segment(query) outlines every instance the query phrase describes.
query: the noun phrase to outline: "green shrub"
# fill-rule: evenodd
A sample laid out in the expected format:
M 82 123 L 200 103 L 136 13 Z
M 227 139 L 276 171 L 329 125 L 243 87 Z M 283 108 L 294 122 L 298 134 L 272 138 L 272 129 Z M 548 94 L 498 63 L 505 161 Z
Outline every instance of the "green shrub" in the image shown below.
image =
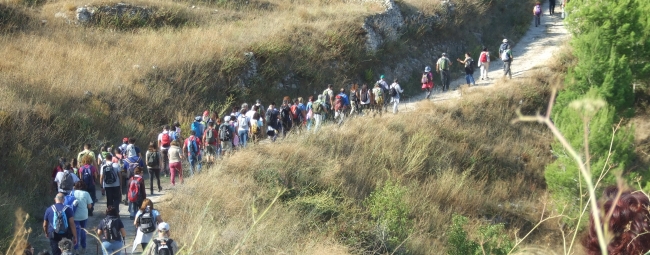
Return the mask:
M 452 225 L 448 232 L 448 237 L 447 241 L 448 245 L 447 250 L 447 254 L 452 255 L 479 255 L 483 254 L 504 255 L 508 254 L 510 250 L 514 247 L 514 243 L 504 232 L 504 228 L 503 224 L 487 225 L 480 226 L 477 231 L 478 241 L 470 240 L 467 231 L 465 231 L 463 227 L 468 223 L 468 218 L 461 215 L 454 215 L 452 219 Z
M 395 183 L 388 181 L 383 186 L 371 193 L 366 202 L 368 210 L 382 232 L 382 239 L 385 239 L 389 250 L 393 250 L 405 240 L 412 231 L 413 222 L 409 218 L 409 208 L 404 201 L 407 189 Z

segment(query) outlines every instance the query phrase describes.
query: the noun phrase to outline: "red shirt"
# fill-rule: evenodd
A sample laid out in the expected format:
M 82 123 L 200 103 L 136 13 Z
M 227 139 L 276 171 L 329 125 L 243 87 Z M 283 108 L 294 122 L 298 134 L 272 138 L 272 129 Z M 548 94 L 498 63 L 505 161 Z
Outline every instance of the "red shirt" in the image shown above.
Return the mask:
M 218 131 L 216 129 L 212 128 L 208 128 L 204 131 L 203 138 L 204 138 L 208 137 L 206 135 L 208 131 L 212 129 L 213 131 L 214 129 L 213 133 L 214 141 L 213 143 L 209 143 L 207 144 L 216 146 L 217 145 Z
M 190 139 L 192 139 L 197 142 L 196 143 L 198 151 L 197 151 L 196 155 L 200 155 L 202 141 L 199 138 L 195 136 L 189 136 L 184 142 L 184 148 L 188 148 L 187 149 L 188 156 L 191 156 L 189 150 L 189 143 Z

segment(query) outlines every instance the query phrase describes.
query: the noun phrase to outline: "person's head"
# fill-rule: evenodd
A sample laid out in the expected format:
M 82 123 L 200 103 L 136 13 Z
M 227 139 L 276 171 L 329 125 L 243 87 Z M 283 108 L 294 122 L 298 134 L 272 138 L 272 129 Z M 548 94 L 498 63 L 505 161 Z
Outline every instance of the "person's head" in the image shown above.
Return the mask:
M 359 85 L 356 83 L 353 84 L 351 89 L 356 91 L 358 89 Z
M 442 53 L 442 57 L 446 57 L 448 55 L 446 53 Z
M 508 45 L 507 46 L 506 48 L 508 49 L 511 49 L 512 46 Z
M 304 102 L 302 97 L 298 97 L 297 101 L 298 99 L 298 103 L 303 103 Z
M 91 144 L 89 143 L 85 143 L 87 144 L 83 144 L 85 145 L 83 146 L 85 150 L 90 150 L 91 148 Z
M 380 79 L 383 80 L 385 79 L 385 75 L 381 74 L 383 75 L 380 75 Z
M 78 166 L 78 162 L 76 158 L 73 157 L 71 161 L 71 165 L 72 167 L 76 167 Z
M 241 109 L 248 110 L 249 108 L 249 107 L 248 103 L 244 103 L 241 105 Z
M 58 160 L 58 164 L 61 166 L 65 165 L 66 161 L 66 158 L 64 157 L 60 157 Z
M 367 84 L 364 83 L 361 88 L 363 89 L 361 90 L 367 90 L 368 88 Z
M 231 116 L 225 116 L 224 118 L 224 122 L 227 123 L 231 120 Z
M 137 166 L 134 171 L 135 174 L 137 175 L 141 175 L 143 170 L 142 169 L 140 166 Z
M 398 83 L 398 79 L 396 77 L 394 80 L 394 83 Z
M 379 87 L 380 86 L 379 83 L 375 83 L 375 86 L 373 87 Z
M 542 4 L 538 1 L 537 0 L 536 5 L 540 5 Z
M 130 139 L 129 137 L 128 143 L 130 144 L 134 144 L 136 142 L 136 138 L 132 137 Z
M 105 156 L 105 160 L 108 162 L 112 162 L 112 159 L 113 157 L 110 153 Z
M 309 96 L 308 99 L 309 102 L 313 102 L 314 100 L 314 96 Z
M 469 52 L 465 52 L 465 56 L 468 57 L 470 57 L 470 53 Z
M 191 136 L 195 136 L 196 134 L 195 130 L 191 130 L 190 133 Z
M 54 199 L 55 203 L 63 203 L 65 195 L 62 193 L 58 193 L 56 194 Z
M 130 138 L 125 137 L 125 139 L 124 137 L 122 141 L 123 143 L 124 144 L 128 143 L 129 139 Z
M 211 128 L 215 127 L 214 126 L 214 122 L 212 120 L 208 122 L 208 126 Z
M 180 144 L 178 140 L 174 140 L 171 142 L 171 146 L 180 146 Z
M 342 87 L 339 89 L 340 93 L 345 93 L 345 88 Z
M 150 211 L 154 209 L 154 205 L 152 201 L 149 199 L 147 198 L 143 200 L 142 205 L 140 209 L 141 211 L 145 212 L 148 206 Z
M 256 104 L 260 105 L 261 104 L 261 100 L 260 99 L 256 99 Z
M 274 102 L 272 102 L 271 101 L 270 106 L 275 107 L 276 105 L 276 103 Z
M 194 122 L 195 121 L 196 122 L 200 122 L 202 120 L 202 116 L 195 116 Z
M 328 84 L 328 89 L 332 89 L 333 88 L 333 84 Z
M 431 67 L 430 66 L 426 66 L 425 68 L 425 72 L 430 72 L 431 71 Z
M 24 249 L 23 255 L 33 255 L 34 253 L 34 248 L 30 245 L 32 244 L 26 243 Z
M 106 145 L 102 145 L 100 148 L 100 152 L 106 152 L 107 150 L 107 146 Z
M 108 205 L 105 212 L 107 216 L 118 217 L 119 217 L 119 214 L 117 208 L 112 205 Z
M 318 100 L 321 100 L 322 101 L 324 97 L 322 94 L 319 94 L 318 96 Z
M 151 141 L 150 142 L 148 146 L 148 150 L 151 152 L 155 152 L 156 150 L 156 146 L 155 142 Z
M 77 190 L 85 190 L 86 188 L 86 186 L 84 182 L 83 181 L 79 181 L 74 184 L 74 189 Z
M 209 113 L 210 114 L 208 110 L 206 110 L 204 111 L 202 116 L 205 117 L 209 117 Z
M 170 130 L 170 126 L 169 125 L 165 125 L 163 128 L 164 131 L 169 131 Z
M 247 109 L 242 109 L 240 112 L 241 115 L 245 115 L 247 111 Z
M 67 163 L 65 164 L 63 169 L 66 170 L 72 171 L 71 170 L 73 169 L 71 164 L 69 163 Z
M 503 39 L 502 43 L 503 42 L 504 43 L 508 43 L 508 40 L 507 39 Z
M 180 127 L 180 123 L 177 121 L 176 120 L 173 124 L 174 127 Z
M 299 99 L 297 98 L 295 99 L 294 100 L 294 104 L 297 104 L 295 105 L 299 104 Z
M 168 223 L 164 222 L 161 223 L 157 225 L 159 226 L 157 227 L 158 231 L 160 237 L 169 237 L 169 235 L 170 227 Z
M 72 251 L 73 247 L 73 241 L 67 238 L 64 238 L 60 240 L 58 244 L 59 249 L 64 252 L 67 251 Z
M 488 51 L 488 48 L 487 47 L 483 47 L 482 51 L 483 50 L 484 51 Z
M 87 154 L 81 158 L 81 164 L 84 165 L 92 165 L 94 161 L 94 158 L 89 154 Z
M 599 203 L 603 213 L 608 213 L 611 211 L 608 224 L 613 238 L 608 244 L 607 248 L 610 254 L 644 254 L 650 250 L 650 235 L 646 234 L 650 231 L 650 222 L 648 221 L 650 217 L 650 199 L 643 192 L 620 189 L 615 186 L 610 186 L 605 189 L 603 193 L 604 202 Z M 583 238 L 582 243 L 589 255 L 601 254 L 601 250 L 599 244 L 595 228 L 601 226 L 595 226 L 593 217 L 590 217 L 589 226 L 587 233 Z M 601 214 L 601 223 L 602 225 L 606 217 Z

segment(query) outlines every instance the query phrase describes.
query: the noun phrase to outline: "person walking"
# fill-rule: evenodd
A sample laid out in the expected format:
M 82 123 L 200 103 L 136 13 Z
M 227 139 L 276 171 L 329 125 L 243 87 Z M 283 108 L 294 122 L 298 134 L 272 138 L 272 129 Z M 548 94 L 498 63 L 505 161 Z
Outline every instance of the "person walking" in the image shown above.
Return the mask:
M 433 74 L 431 72 L 431 68 L 430 66 L 426 66 L 423 74 L 422 75 L 421 82 L 422 86 L 422 90 L 426 91 L 426 99 L 429 99 L 431 93 L 434 86 L 433 78 Z
M 150 249 L 142 254 L 154 255 L 165 254 L 176 254 L 179 250 L 178 246 L 174 240 L 170 238 L 170 227 L 168 223 L 163 222 L 158 225 L 158 237 L 153 240 L 154 246 L 153 244 Z
M 555 14 L 556 0 L 549 0 L 549 13 L 550 15 L 554 15 Z
M 161 171 L 166 174 L 169 172 L 169 164 L 167 155 L 169 147 L 171 146 L 171 141 L 175 140 L 173 135 L 172 137 L 172 132 L 170 132 L 170 127 L 167 125 L 165 125 L 162 132 L 158 135 L 157 143 L 159 147 L 158 149 L 160 152 L 162 160 L 160 165 L 158 168 L 160 173 Z
M 157 228 L 158 224 L 163 222 L 162 218 L 159 211 L 154 209 L 154 203 L 149 199 L 145 199 L 142 204 L 141 208 L 136 215 L 136 218 L 133 223 L 136 228 L 136 236 L 133 243 L 132 248 L 132 255 L 136 248 L 139 243 L 144 251 L 153 238 Z
M 509 46 L 509 41 L 507 39 L 503 39 L 502 43 L 499 48 L 499 57 L 501 57 L 503 53 L 503 52 L 507 50 Z
M 146 153 L 147 167 L 149 173 L 150 179 L 150 194 L 153 195 L 154 193 L 153 187 L 154 185 L 154 176 L 157 181 L 158 191 L 161 192 L 162 188 L 160 182 L 160 178 L 161 170 L 160 166 L 163 165 L 162 161 L 169 161 L 164 159 L 163 158 L 169 153 L 164 153 L 164 154 L 157 150 L 157 146 L 153 143 L 155 142 L 150 142 L 148 149 Z M 165 150 L 168 152 L 169 147 Z M 171 141 L 170 144 L 171 147 Z
M 98 237 L 102 239 L 102 249 L 105 253 L 101 254 L 111 254 L 122 255 L 122 250 L 125 244 L 126 235 L 126 231 L 123 223 L 120 218 L 118 210 L 114 206 L 108 205 L 106 211 L 106 216 L 99 224 L 97 229 L 97 233 Z
M 175 177 L 178 172 L 181 184 L 183 183 L 183 176 L 182 165 L 181 160 L 182 162 L 183 156 L 182 149 L 180 148 L 180 144 L 178 140 L 173 140 L 171 144 L 168 154 L 170 165 L 170 179 L 172 186 L 175 186 Z
M 335 114 L 334 118 L 339 119 L 338 124 L 342 123 L 345 117 L 350 104 L 349 99 L 345 92 L 345 88 L 340 88 L 339 93 L 335 98 L 334 106 Z
M 55 177 L 55 180 L 54 180 L 57 184 L 58 192 L 68 195 L 70 194 L 74 187 L 74 184 L 80 181 L 79 177 L 73 173 L 72 167 L 70 163 L 66 163 L 62 172 L 58 172 Z
M 119 215 L 119 206 L 121 199 L 121 192 L 120 171 L 120 167 L 118 163 L 114 163 L 112 155 L 106 155 L 104 164 L 101 166 L 100 175 L 100 182 L 106 196 L 107 207 L 110 206 L 114 207 Z
M 92 199 L 93 208 L 89 209 L 89 216 L 93 216 L 94 206 L 94 202 L 98 201 L 96 195 L 96 187 L 95 183 L 99 176 L 98 172 L 94 164 L 94 158 L 89 155 L 85 155 L 81 160 L 82 166 L 79 170 L 79 177 L 84 183 L 85 189 L 90 195 Z
M 389 91 L 389 85 L 386 81 L 385 75 L 382 74 L 380 77 L 380 81 L 379 79 L 376 84 L 379 84 L 381 89 L 382 89 L 382 93 L 383 95 L 387 95 Z M 388 102 L 388 100 L 386 100 L 382 101 L 383 105 L 382 105 L 384 112 L 387 112 Z
M 143 177 L 142 176 L 143 171 L 141 167 L 136 167 L 134 176 L 129 179 L 128 186 L 128 193 L 127 197 L 129 202 L 129 206 L 130 218 L 132 221 L 134 219 L 138 209 L 140 208 L 144 199 L 146 199 L 146 185 Z
M 291 115 L 291 111 L 290 98 L 286 95 L 283 100 L 282 104 L 280 107 L 280 116 L 282 125 L 281 126 L 281 131 L 283 135 L 283 138 L 285 138 L 288 132 L 291 130 L 293 122 Z
M 238 129 L 239 143 L 242 148 L 245 148 L 247 144 L 249 136 L 250 128 L 250 123 L 251 119 L 246 116 L 246 109 L 242 109 L 240 113 L 241 113 L 239 117 L 237 119 L 238 125 Z
M 372 102 L 375 114 L 374 112 L 373 116 L 374 116 L 378 113 L 381 117 L 382 112 L 382 108 L 384 103 L 384 97 L 383 99 L 384 92 L 379 83 L 376 83 L 375 86 L 372 91 L 374 101 Z
M 490 62 L 490 55 L 487 47 L 484 47 L 479 57 L 479 62 L 478 64 L 480 68 L 481 80 L 487 80 L 490 78 L 488 77 Z
M 74 245 L 74 249 L 76 253 L 82 255 L 86 253 L 87 242 L 86 241 L 86 228 L 90 210 L 93 208 L 93 201 L 89 193 L 85 190 L 86 186 L 84 182 L 77 182 L 74 189 L 73 194 L 77 204 L 76 206 L 76 210 L 74 210 L 74 221 L 78 238 L 76 244 Z M 79 248 L 81 245 L 81 249 Z
M 443 92 L 449 90 L 451 76 L 450 78 L 450 67 L 452 64 L 450 60 L 447 57 L 446 53 L 442 53 L 442 54 L 441 58 L 439 58 L 436 64 L 436 70 L 440 73 L 441 77 L 442 87 Z
M 327 112 L 332 112 L 333 110 L 334 97 L 333 86 L 332 84 L 328 84 L 326 89 L 324 90 L 322 94 L 323 96 L 323 101 L 324 105 L 327 109 Z M 326 112 L 323 116 L 323 120 L 326 120 L 328 116 L 327 116 Z
M 541 23 L 541 17 L 542 13 L 541 4 L 538 0 L 535 5 L 533 9 L 533 13 L 534 17 L 535 27 L 538 27 Z M 552 16 L 552 13 L 551 14 Z
M 369 89 L 367 84 L 363 84 L 360 91 L 359 90 L 359 95 L 360 111 L 361 115 L 365 115 L 367 112 L 367 110 L 371 104 L 371 94 L 370 89 Z
M 144 162 L 139 155 L 140 155 L 140 152 L 136 152 L 135 156 L 130 157 L 123 159 L 123 169 L 121 173 L 122 179 L 122 193 L 124 196 L 124 201 L 123 199 L 124 205 L 128 205 L 128 190 L 129 188 L 128 181 L 131 177 L 135 175 L 135 170 L 138 166 L 143 170 L 146 166 Z
M 401 92 L 402 94 L 403 92 L 403 91 L 401 87 L 398 83 L 398 79 L 394 79 L 394 81 L 390 86 L 390 90 L 391 102 L 393 105 L 393 112 L 395 115 L 398 111 L 398 106 Z
M 465 55 L 465 59 L 463 60 L 457 59 L 457 61 L 463 64 L 464 64 L 464 68 L 466 76 L 465 77 L 467 86 L 471 84 L 475 86 L 475 81 L 473 77 L 474 69 L 474 60 L 470 57 L 470 53 L 466 51 Z
M 351 109 L 350 110 L 350 115 L 354 114 L 358 114 L 360 113 L 360 109 L 359 104 L 360 104 L 359 85 L 356 83 L 352 85 L 349 95 L 350 105 Z
M 233 137 L 234 131 L 233 127 L 229 124 L 231 117 L 232 116 L 226 116 L 224 117 L 224 121 L 219 127 L 219 139 L 222 150 L 222 155 L 220 156 L 226 155 L 232 153 L 233 147 L 232 141 Z
M 193 176 L 195 171 L 200 174 L 201 166 L 201 153 L 200 155 L 201 149 L 201 142 L 200 138 L 196 136 L 195 130 L 190 130 L 190 136 L 184 141 L 183 148 L 183 152 L 187 152 L 187 156 L 190 166 L 190 175 Z
M 508 45 L 505 51 L 501 54 L 501 58 L 504 63 L 504 68 L 503 66 L 504 72 L 504 77 L 508 75 L 510 79 L 512 79 L 511 64 L 513 60 L 512 52 L 510 48 L 510 45 Z
M 214 120 L 210 119 L 208 122 L 208 127 L 205 129 L 203 137 L 203 145 L 205 146 L 205 150 L 207 162 L 214 163 L 216 159 L 218 148 L 218 131 L 214 127 Z
M 54 204 L 46 209 L 43 218 L 43 222 L 42 226 L 45 237 L 49 239 L 50 246 L 53 255 L 61 255 L 62 253 L 58 244 L 64 237 L 72 240 L 75 245 L 77 241 L 77 235 L 73 209 L 63 205 L 65 194 L 61 193 L 57 193 L 54 199 Z
M 87 154 L 88 155 L 94 160 L 92 160 L 91 165 L 97 167 L 94 161 L 96 157 L 95 153 L 91 150 L 91 144 L 87 143 L 82 147 L 84 148 L 83 151 L 79 152 L 77 156 L 77 160 L 78 162 L 82 162 L 83 156 L 84 158 Z
M 322 122 L 324 113 L 327 110 L 326 105 L 323 101 L 324 96 L 322 95 L 318 95 L 318 99 L 312 103 L 311 108 L 312 108 L 313 116 L 314 129 L 314 133 L 317 132 Z

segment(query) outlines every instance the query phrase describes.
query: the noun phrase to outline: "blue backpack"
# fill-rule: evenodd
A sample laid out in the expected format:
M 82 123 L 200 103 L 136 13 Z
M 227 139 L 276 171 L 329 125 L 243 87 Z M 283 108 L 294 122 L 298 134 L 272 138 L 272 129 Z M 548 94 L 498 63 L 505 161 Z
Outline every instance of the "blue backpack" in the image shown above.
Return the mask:
M 82 180 L 87 187 L 95 186 L 94 185 L 94 180 L 90 166 L 91 165 L 83 165 L 80 170 L 82 175 Z
M 178 140 L 179 136 L 178 138 L 178 135 L 176 131 L 170 131 L 169 134 L 172 141 L 177 140 Z
M 72 209 L 73 213 L 75 213 L 77 208 L 77 207 L 74 202 L 76 201 L 76 197 L 74 195 L 74 190 L 72 190 L 69 194 L 64 197 L 64 201 L 63 204 L 67 207 Z
M 195 136 L 201 138 L 204 130 L 203 131 L 203 126 L 200 122 L 196 122 L 196 121 L 192 123 L 191 128 L 192 131 L 195 131 Z
M 188 151 L 191 156 L 193 156 L 197 154 L 198 150 L 198 146 L 194 137 L 191 137 L 187 139 L 189 139 L 188 146 Z
M 65 212 L 66 209 L 70 207 L 64 206 L 62 211 L 57 210 L 55 205 L 52 205 L 53 217 L 52 222 L 51 222 L 53 230 L 55 234 L 63 235 L 67 233 L 68 231 L 69 226 L 68 222 L 68 218 Z

